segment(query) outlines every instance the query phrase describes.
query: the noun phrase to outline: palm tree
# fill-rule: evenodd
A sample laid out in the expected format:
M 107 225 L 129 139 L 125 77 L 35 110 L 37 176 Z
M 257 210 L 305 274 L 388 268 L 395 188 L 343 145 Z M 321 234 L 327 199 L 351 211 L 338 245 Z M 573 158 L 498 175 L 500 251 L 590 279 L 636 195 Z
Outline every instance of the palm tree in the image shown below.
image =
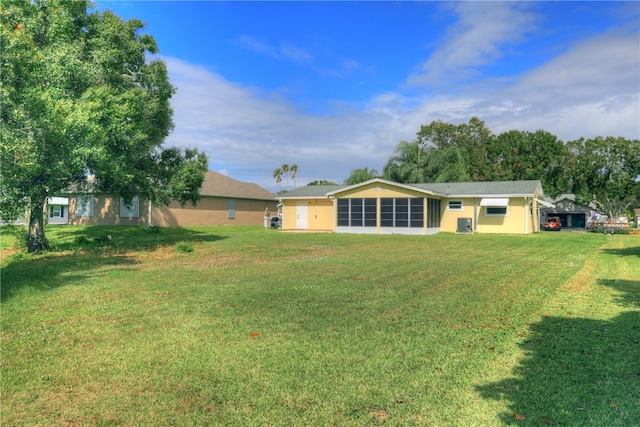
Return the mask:
M 461 147 L 452 146 L 442 149 L 431 147 L 427 150 L 427 172 L 430 177 L 432 182 L 463 182 L 472 180 L 467 168 L 467 163 L 464 151 Z
M 289 175 L 290 169 L 289 167 L 286 163 L 281 166 L 281 170 L 282 174 L 286 176 L 287 182 L 287 189 L 289 186 Z
M 343 183 L 347 185 L 352 185 L 368 181 L 375 178 L 379 175 L 377 169 L 370 169 L 368 167 L 352 170 L 350 176 Z
M 273 173 L 273 178 L 275 178 L 277 183 L 279 187 L 279 194 L 282 193 L 281 187 L 282 175 L 282 169 L 280 168 L 276 168 Z
M 294 190 L 296 187 L 296 178 L 298 170 L 298 165 L 296 164 L 291 164 L 293 165 L 289 166 L 289 170 L 291 174 L 291 176 L 294 181 Z
M 426 176 L 427 156 L 423 147 L 416 141 L 410 142 L 402 141 L 395 148 L 394 154 L 383 168 L 383 177 L 388 180 L 401 183 L 421 183 L 429 181 Z

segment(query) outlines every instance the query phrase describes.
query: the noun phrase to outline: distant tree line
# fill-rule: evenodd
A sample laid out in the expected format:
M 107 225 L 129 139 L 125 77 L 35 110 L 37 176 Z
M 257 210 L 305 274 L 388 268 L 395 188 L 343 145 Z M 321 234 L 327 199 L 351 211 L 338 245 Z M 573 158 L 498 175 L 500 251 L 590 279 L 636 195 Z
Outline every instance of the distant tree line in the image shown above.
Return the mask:
M 385 164 L 381 175 L 374 169 L 354 169 L 344 183 L 351 185 L 377 177 L 400 183 L 530 180 L 541 180 L 546 195 L 553 197 L 565 193 L 575 193 L 577 202 L 586 205 L 594 202 L 602 212 L 615 218 L 632 207 L 640 206 L 640 140 L 631 140 L 620 137 L 599 137 L 591 139 L 582 138 L 564 143 L 554 135 L 544 130 L 530 131 L 511 130 L 495 136 L 481 119 L 473 117 L 469 122 L 457 125 L 437 120 L 428 125 L 422 125 L 414 142 L 402 141 L 397 145 L 393 154 Z

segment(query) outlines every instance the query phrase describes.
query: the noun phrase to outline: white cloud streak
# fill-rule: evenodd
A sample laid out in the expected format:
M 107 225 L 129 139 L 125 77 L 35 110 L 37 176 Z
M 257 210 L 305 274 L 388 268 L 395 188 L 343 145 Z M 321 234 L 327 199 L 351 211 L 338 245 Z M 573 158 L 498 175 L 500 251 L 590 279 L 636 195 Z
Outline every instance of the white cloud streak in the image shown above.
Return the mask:
M 306 62 L 312 60 L 312 55 L 305 50 L 287 42 L 283 42 L 278 45 L 270 44 L 262 39 L 246 35 L 242 35 L 232 41 L 237 46 L 252 52 L 262 55 L 277 59 L 284 59 L 291 60 L 295 62 Z
M 533 13 L 527 12 L 524 5 L 504 2 L 457 2 L 445 5 L 458 15 L 458 22 L 449 29 L 443 41 L 439 43 L 438 47 L 422 65 L 421 70 L 410 77 L 409 83 L 415 85 L 441 85 L 448 82 L 456 82 L 477 76 L 475 68 L 493 63 L 504 55 L 503 50 L 504 46 L 516 44 L 535 28 L 538 16 Z
M 312 180 L 325 179 L 342 183 L 352 169 L 367 167 L 381 170 L 400 140 L 413 140 L 421 125 L 439 119 L 455 123 L 467 122 L 473 116 L 480 117 L 495 134 L 512 129 L 529 130 L 544 129 L 567 141 L 581 137 L 610 136 L 640 138 L 640 41 L 638 29 L 628 31 L 615 31 L 597 35 L 581 41 L 537 68 L 501 81 L 478 78 L 471 84 L 464 82 L 457 91 L 407 96 L 400 91 L 390 91 L 364 101 L 359 108 L 343 106 L 330 115 L 315 115 L 302 111 L 285 98 L 233 82 L 205 68 L 173 58 L 165 58 L 172 81 L 179 89 L 173 100 L 175 130 L 166 142 L 170 145 L 197 147 L 208 154 L 211 168 L 237 179 L 255 182 L 273 191 L 277 189 L 271 173 L 283 163 L 299 164 L 298 185 L 304 185 Z M 507 37 L 524 37 L 537 21 L 518 4 L 496 3 L 490 20 L 485 9 L 473 3 L 459 3 L 454 6 L 461 19 L 448 33 L 446 41 L 426 62 L 422 74 L 406 76 L 410 83 L 434 83 L 456 73 L 467 75 L 475 67 L 489 63 L 501 56 L 501 46 Z

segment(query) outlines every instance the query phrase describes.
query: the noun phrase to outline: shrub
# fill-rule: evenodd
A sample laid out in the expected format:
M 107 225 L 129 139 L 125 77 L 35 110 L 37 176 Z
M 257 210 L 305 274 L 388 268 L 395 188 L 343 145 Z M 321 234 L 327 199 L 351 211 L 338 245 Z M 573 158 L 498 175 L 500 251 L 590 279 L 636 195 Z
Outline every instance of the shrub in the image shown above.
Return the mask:
M 174 251 L 182 253 L 189 253 L 194 251 L 194 247 L 192 242 L 191 242 L 184 241 L 176 243 L 173 247 Z
M 596 233 L 613 234 L 630 234 L 630 228 L 612 227 L 608 226 L 604 225 L 606 226 L 600 226 L 592 228 L 591 231 Z

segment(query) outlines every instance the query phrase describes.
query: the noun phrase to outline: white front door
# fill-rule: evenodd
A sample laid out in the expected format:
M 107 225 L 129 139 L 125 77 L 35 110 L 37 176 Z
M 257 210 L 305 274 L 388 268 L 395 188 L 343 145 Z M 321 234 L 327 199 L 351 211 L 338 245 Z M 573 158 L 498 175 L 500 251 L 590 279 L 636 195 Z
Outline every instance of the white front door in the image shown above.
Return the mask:
M 308 206 L 307 202 L 297 202 L 296 217 L 296 229 L 308 229 Z

